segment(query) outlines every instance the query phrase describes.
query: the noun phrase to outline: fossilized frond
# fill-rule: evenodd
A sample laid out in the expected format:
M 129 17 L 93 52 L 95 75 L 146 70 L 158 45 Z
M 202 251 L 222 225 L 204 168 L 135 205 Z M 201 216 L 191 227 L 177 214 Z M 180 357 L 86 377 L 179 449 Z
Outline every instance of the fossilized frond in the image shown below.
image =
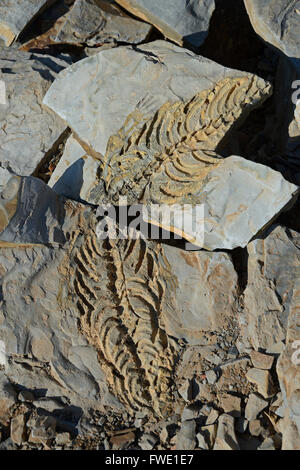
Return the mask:
M 141 117 L 143 110 L 136 111 L 129 116 L 119 133 L 111 138 L 108 144 L 102 177 L 109 197 L 112 202 L 117 202 L 119 195 L 127 196 L 129 203 L 140 202 L 172 203 L 184 201 L 190 194 L 194 195 L 200 191 L 203 181 L 214 166 L 219 164 L 220 160 L 214 152 L 226 134 L 242 115 L 245 116 L 245 109 L 249 109 L 269 94 L 270 86 L 257 77 L 252 76 L 238 78 L 227 78 L 217 83 L 212 89 L 201 92 L 187 102 L 165 103 L 151 120 L 144 122 Z
M 99 242 L 91 231 L 74 250 L 72 256 L 76 265 L 72 283 L 77 299 L 77 305 L 81 313 L 80 331 L 97 350 L 100 364 L 105 372 L 110 389 L 131 412 L 142 409 L 158 415 L 167 414 L 172 401 L 171 384 L 174 365 L 176 361 L 176 349 L 165 333 L 161 304 L 171 275 L 167 261 L 163 259 L 160 245 L 142 240 L 121 240 L 115 243 Z

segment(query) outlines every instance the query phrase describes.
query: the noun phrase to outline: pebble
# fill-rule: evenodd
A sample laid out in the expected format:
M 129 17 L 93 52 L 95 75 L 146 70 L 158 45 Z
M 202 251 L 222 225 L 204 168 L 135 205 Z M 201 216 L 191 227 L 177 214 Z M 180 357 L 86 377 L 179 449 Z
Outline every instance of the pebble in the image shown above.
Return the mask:
M 257 386 L 258 391 L 264 398 L 268 398 L 274 395 L 275 391 L 273 381 L 270 372 L 266 370 L 256 369 L 258 368 L 252 368 L 247 372 L 246 376 L 249 381 Z
M 256 419 L 263 410 L 268 407 L 268 402 L 262 398 L 257 395 L 258 394 L 251 393 L 248 399 L 245 410 L 245 418 L 249 421 L 256 420 Z
M 269 370 L 271 369 L 274 362 L 274 357 L 269 355 L 263 354 L 257 351 L 252 351 L 250 355 L 252 363 L 255 369 L 256 368 L 265 370 Z

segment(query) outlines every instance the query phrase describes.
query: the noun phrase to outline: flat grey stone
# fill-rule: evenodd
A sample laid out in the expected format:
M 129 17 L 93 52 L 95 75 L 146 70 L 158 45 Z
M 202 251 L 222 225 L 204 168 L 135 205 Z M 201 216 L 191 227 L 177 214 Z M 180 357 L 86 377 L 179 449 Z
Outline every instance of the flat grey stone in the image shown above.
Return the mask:
M 247 372 L 246 377 L 249 381 L 257 386 L 259 394 L 263 396 L 264 398 L 268 398 L 274 395 L 275 387 L 274 389 L 274 384 L 270 372 L 266 370 L 256 369 L 257 368 L 252 368 Z
M 213 370 L 210 370 L 205 372 L 206 378 L 208 382 L 208 383 L 212 385 L 216 383 L 218 379 L 218 377 L 217 373 Z
M 266 42 L 272 45 L 292 59 L 300 59 L 299 39 L 300 27 L 300 4 L 299 0 L 264 0 L 263 2 L 259 0 L 244 0 L 247 11 L 254 29 Z
M 219 113 L 230 113 L 227 124 L 217 132 L 213 141 L 213 149 L 240 116 L 246 117 L 247 113 L 270 95 L 271 91 L 269 84 L 250 74 L 225 68 L 205 58 L 196 55 L 191 52 L 164 41 L 156 41 L 136 47 L 122 47 L 106 50 L 78 62 L 61 73 L 45 96 L 44 104 L 53 110 L 68 123 L 75 133 L 89 148 L 93 152 L 104 159 L 107 151 L 106 162 L 111 165 L 108 144 L 113 141 L 117 144 L 122 144 L 122 139 L 128 141 L 133 132 L 137 132 L 140 127 L 153 119 L 157 111 L 165 104 L 185 103 L 202 92 L 207 93 L 216 86 L 220 92 L 221 84 L 228 84 L 234 79 L 237 105 L 230 102 L 223 110 L 221 101 Z M 206 127 L 203 121 L 201 128 Z M 144 162 L 148 160 L 145 154 Z
M 268 402 L 254 393 L 251 393 L 248 399 L 248 401 L 245 410 L 245 418 L 249 421 L 255 420 L 258 416 L 262 410 L 263 411 L 268 405 Z
M 207 250 L 224 249 L 233 249 L 239 247 L 245 247 L 255 235 L 273 219 L 291 200 L 299 191 L 298 187 L 285 180 L 280 173 L 270 169 L 266 166 L 249 161 L 236 156 L 232 156 L 225 159 L 215 161 L 207 172 L 203 184 L 198 181 L 198 192 L 196 188 L 190 198 L 200 208 L 202 203 L 203 211 L 198 212 L 190 206 L 184 207 L 184 202 L 188 204 L 189 196 L 184 193 L 184 197 L 174 197 L 174 204 L 180 204 L 179 210 L 174 210 L 173 221 L 169 214 L 169 206 L 155 205 L 165 201 L 163 192 L 169 187 L 170 182 L 169 173 L 172 169 L 171 163 L 166 169 L 166 173 L 160 172 L 147 187 L 143 199 L 146 206 L 144 218 L 147 222 L 157 225 L 176 233 L 186 239 L 191 243 Z M 176 181 L 177 174 L 173 177 Z
M 40 13 L 48 6 L 49 6 L 57 0 L 2 0 L 0 6 L 0 38 L 4 40 L 7 46 L 9 46 L 13 43 L 28 24 Z
M 290 305 L 287 332 L 286 341 L 286 346 L 279 359 L 277 365 L 277 372 L 283 399 L 284 412 L 284 417 L 281 429 L 283 439 L 282 450 L 294 450 L 299 449 L 300 441 L 300 350 L 299 327 L 299 308 L 300 294 L 299 277 L 294 270 L 294 278 L 295 284 L 293 293 L 290 301 Z
M 196 424 L 194 420 L 189 420 L 183 422 L 179 431 L 176 436 L 176 450 L 194 450 L 196 446 L 196 434 L 195 432 L 196 428 Z
M 99 161 L 88 155 L 77 141 L 72 136 L 67 140 L 63 154 L 60 159 L 58 164 L 52 174 L 48 184 L 56 193 L 74 200 L 90 201 L 89 195 L 97 180 L 97 172 L 99 165 Z
M 183 338 L 191 344 L 197 344 L 205 331 L 211 331 L 222 330 L 224 323 L 224 309 L 227 313 L 227 320 L 229 324 L 234 315 L 237 284 L 237 276 L 230 256 L 225 253 L 209 253 L 204 251 L 192 252 L 187 252 L 171 246 L 164 245 L 164 256 L 171 270 L 174 282 L 169 282 L 163 302 L 163 309 L 165 313 L 165 324 L 168 334 L 177 338 Z
M 2 191 L 1 196 L 0 212 L 1 216 L 0 231 L 0 242 L 11 245 L 24 244 L 44 244 L 51 243 L 64 244 L 66 241 L 66 215 L 72 209 L 65 205 L 65 200 L 61 198 L 42 181 L 33 177 L 23 177 L 13 176 Z
M 290 311 L 292 298 L 297 289 L 297 281 L 300 261 L 299 248 L 299 233 L 278 225 L 271 227 L 264 238 L 252 241 L 247 248 L 249 254 L 248 265 L 248 281 L 244 296 L 245 314 L 239 318 L 244 318 L 241 327 L 244 340 L 248 340 L 254 349 L 264 348 L 269 354 L 282 351 L 282 341 L 286 338 L 288 318 Z
M 121 6 L 136 16 L 152 24 L 160 30 L 165 36 L 181 45 L 185 41 L 195 46 L 199 46 L 205 41 L 208 31 L 210 19 L 215 8 L 215 0 L 203 0 L 205 1 L 192 0 L 188 2 L 183 2 L 180 0 L 164 0 L 164 2 L 157 0 L 116 0 Z
M 227 414 L 224 414 L 219 417 L 217 434 L 215 444 L 213 450 L 240 450 L 238 442 L 236 437 L 234 423 L 235 425 L 235 421 L 233 417 Z
M 146 450 L 147 451 L 152 450 L 158 441 L 157 435 L 156 437 L 155 435 L 148 433 L 144 433 L 141 437 L 139 441 L 139 446 L 140 446 L 142 450 Z
M 0 181 L 7 178 L 2 169 L 24 176 L 31 175 L 48 152 L 56 145 L 66 128 L 62 120 L 50 110 L 43 107 L 42 102 L 44 96 L 50 85 L 59 72 L 70 64 L 70 57 L 65 55 L 54 57 L 46 55 L 25 53 L 13 49 L 0 49 L 0 79 L 5 84 L 6 104 L 0 105 L 0 162 L 1 168 Z
M 110 0 L 103 0 L 99 3 L 93 0 L 76 0 L 71 10 L 66 16 L 66 20 L 58 33 L 54 39 L 55 42 L 73 44 L 85 44 L 89 47 L 101 44 L 122 42 L 120 43 L 138 44 L 145 40 L 150 33 L 152 29 L 150 25 L 134 19 L 128 16 Z

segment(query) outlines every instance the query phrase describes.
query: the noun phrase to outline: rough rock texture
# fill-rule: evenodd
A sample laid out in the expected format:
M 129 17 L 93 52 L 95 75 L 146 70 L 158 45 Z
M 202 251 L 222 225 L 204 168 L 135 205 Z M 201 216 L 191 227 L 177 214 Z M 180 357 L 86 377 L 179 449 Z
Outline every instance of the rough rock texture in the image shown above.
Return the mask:
M 214 125 L 220 124 L 208 142 L 199 147 L 206 151 L 214 150 L 232 126 L 241 116 L 245 117 L 252 108 L 262 103 L 271 93 L 270 85 L 263 80 L 252 75 L 225 68 L 205 58 L 198 56 L 187 50 L 163 41 L 156 42 L 135 47 L 121 47 L 105 51 L 78 62 L 61 73 L 44 98 L 44 103 L 66 121 L 80 139 L 89 147 L 90 151 L 99 154 L 109 165 L 115 147 L 126 145 L 131 135 L 141 132 L 143 125 L 152 121 L 157 112 L 161 110 L 160 114 L 168 109 L 171 118 L 177 109 L 179 114 L 186 103 L 196 104 L 193 113 L 188 116 L 190 120 L 186 123 L 194 132 L 198 130 L 205 140 L 205 131 L 213 131 Z M 176 144 L 181 137 L 176 133 L 171 138 Z M 162 133 L 161 137 L 163 146 L 169 143 Z M 228 117 L 219 123 L 221 112 Z M 143 162 L 150 160 L 143 151 Z M 199 121 L 201 111 L 207 116 Z M 231 100 L 226 104 L 227 95 L 233 96 Z M 188 127 L 180 132 L 190 132 Z M 205 107 L 205 99 L 209 101 Z
M 183 230 L 176 218 L 174 227 L 163 222 L 162 226 L 207 249 L 242 247 L 289 202 L 297 188 L 283 181 L 280 175 L 260 166 L 233 157 L 222 161 L 214 152 L 226 134 L 235 123 L 268 95 L 269 87 L 264 81 L 248 74 L 226 69 L 174 46 L 158 41 L 139 49 L 119 48 L 115 51 L 104 51 L 93 57 L 82 61 L 61 74 L 46 95 L 44 102 L 68 122 L 84 146 L 93 156 L 99 158 L 103 165 L 100 182 L 91 192 L 86 200 L 93 203 L 107 201 L 117 204 L 120 195 L 125 196 L 128 203 L 142 202 L 146 204 L 206 204 L 206 217 L 203 241 L 203 221 L 197 219 L 196 237 L 189 227 Z M 118 86 L 120 78 L 128 90 L 126 97 L 118 99 Z M 233 198 L 229 191 L 222 207 L 218 207 L 221 194 L 224 199 L 224 180 L 226 187 L 233 188 Z M 190 82 L 188 87 L 182 84 L 182 68 L 186 69 Z M 107 106 L 106 86 L 116 91 Z M 126 60 L 126 76 L 122 68 L 118 76 L 113 70 Z M 93 72 L 95 66 L 98 71 L 98 90 Z M 246 227 L 244 233 L 240 233 L 236 228 L 243 223 Z M 70 84 L 74 85 L 71 91 L 77 90 L 75 101 L 70 93 Z M 245 182 L 254 182 L 244 195 Z M 128 74 L 128 60 L 134 69 L 133 74 Z M 91 97 L 89 101 L 85 100 L 87 86 Z M 248 203 L 252 203 L 253 215 L 248 210 Z M 266 186 L 272 189 L 267 200 Z M 152 215 L 148 220 L 159 224 Z M 183 64 L 178 73 L 178 59 Z M 261 204 L 260 195 L 269 209 Z M 214 86 L 208 85 L 208 80 L 214 82 Z M 85 120 L 81 119 L 83 109 Z M 255 172 L 257 178 L 250 178 Z M 195 81 L 195 74 L 200 78 Z
M 295 107 L 295 103 L 292 103 L 291 97 L 293 86 L 291 84 L 300 78 L 300 53 L 299 44 L 300 22 L 300 4 L 298 0 L 267 0 L 263 1 L 257 0 L 244 0 L 247 11 L 253 27 L 259 36 L 281 53 L 285 54 L 286 57 L 280 57 L 280 65 L 278 69 L 276 88 L 277 98 L 277 114 L 279 117 L 274 134 L 274 140 L 278 140 L 278 145 L 280 145 L 283 152 L 288 156 L 299 159 L 300 131 L 300 122 Z M 281 109 L 287 110 L 281 115 Z
M 39 13 L 45 8 L 55 2 L 57 0 L 2 0 L 0 6 L 0 38 L 4 40 L 6 45 L 9 47 L 24 29 L 36 16 Z
M 180 0 L 165 0 L 162 2 L 159 0 L 116 0 L 121 6 L 129 11 L 136 16 L 152 24 L 160 30 L 165 36 L 181 45 L 185 41 L 195 46 L 199 46 L 206 40 L 210 19 L 215 7 L 215 0 L 194 0 L 187 2 L 183 2 Z
M 267 42 L 283 52 L 292 59 L 300 59 L 299 41 L 300 23 L 300 4 L 298 0 L 264 0 L 263 2 L 259 0 L 244 0 L 246 8 L 255 31 Z
M 71 202 L 67 203 L 39 179 L 32 177 L 24 177 L 12 176 L 3 190 L 1 194 L 0 217 L 0 242 L 2 245 L 31 244 L 42 244 L 55 243 L 64 244 L 66 240 L 66 236 L 69 219 L 75 209 Z
M 160 171 L 150 179 L 141 200 L 146 206 L 153 204 L 178 204 L 182 207 L 190 202 L 199 205 L 203 204 L 203 214 L 198 214 L 190 209 L 191 213 L 190 217 L 184 212 L 185 219 L 179 215 L 174 215 L 174 221 L 164 214 L 160 207 L 146 211 L 145 218 L 149 223 L 153 223 L 178 234 L 192 243 L 208 250 L 223 249 L 233 249 L 239 247 L 245 247 L 253 237 L 273 219 L 290 201 L 298 193 L 298 188 L 284 180 L 280 173 L 272 171 L 268 167 L 248 161 L 237 156 L 233 156 L 223 159 L 203 158 L 202 162 L 197 164 L 197 160 L 202 158 L 195 152 L 191 152 L 191 156 L 178 152 L 176 160 L 168 159 L 165 165 L 161 165 Z
M 285 450 L 300 450 L 300 374 L 299 370 L 300 362 L 300 336 L 299 332 L 300 318 L 300 292 L 299 277 L 296 270 L 295 275 L 295 285 L 290 302 L 287 337 L 286 340 L 286 347 L 284 351 L 281 355 L 277 366 L 277 370 L 284 401 L 285 409 L 284 415 L 283 438 L 283 444 L 282 448 Z
M 249 258 L 248 263 L 248 284 L 244 294 L 245 317 L 242 321 L 242 328 L 250 342 L 255 349 L 262 348 L 267 349 L 286 338 L 288 317 L 290 313 L 292 299 L 297 291 L 297 279 L 300 267 L 299 234 L 278 225 L 271 228 L 268 235 L 264 238 L 255 240 L 248 245 Z
M 131 18 L 109 0 L 102 0 L 99 2 L 92 0 L 76 0 L 71 10 L 67 15 L 64 23 L 54 39 L 54 42 L 73 44 L 80 44 L 84 43 L 88 46 L 93 46 L 105 43 L 121 43 L 138 44 L 145 40 L 152 30 L 150 25 Z
M 71 136 L 67 141 L 62 155 L 57 166 L 52 174 L 48 184 L 55 192 L 74 200 L 89 201 L 89 194 L 94 185 L 97 180 L 97 172 L 99 165 L 99 161 L 86 154 L 86 153 L 79 143 Z
M 209 1 L 147 1 L 146 10 L 163 9 L 158 23 L 175 18 L 177 39 L 187 50 L 165 40 L 144 44 L 121 45 L 161 39 L 161 32 L 127 14 L 111 0 L 59 0 L 38 15 L 17 39 L 24 44 L 1 49 L 0 108 L 0 450 L 112 450 L 183 451 L 220 449 L 263 450 L 300 449 L 299 370 L 300 363 L 299 300 L 300 234 L 298 188 L 290 183 L 299 184 L 300 104 L 290 99 L 300 96 L 292 81 L 299 78 L 296 60 L 288 51 L 297 26 L 298 4 L 291 1 L 289 10 L 284 1 L 255 3 L 262 12 L 274 7 L 272 21 L 280 24 L 282 49 L 261 40 L 252 28 L 243 0 L 218 0 L 212 17 Z M 203 8 L 207 12 L 197 27 L 204 27 L 190 38 L 180 29 L 190 12 L 194 21 Z M 195 240 L 192 226 L 180 227 L 181 209 L 196 211 L 199 231 Z M 147 219 L 145 209 L 158 202 L 166 215 L 173 207 L 176 216 L 172 221 L 158 220 L 156 211 Z M 209 36 L 200 49 L 189 43 L 189 39 L 203 40 L 209 26 Z M 199 250 L 202 227 L 204 248 L 226 247 L 226 251 Z M 20 8 L 27 3 L 15 2 L 9 5 Z
M 234 306 L 236 275 L 229 256 L 221 253 L 187 253 L 177 248 L 143 240 L 97 240 L 95 220 L 92 212 L 82 206 L 63 202 L 51 189 L 35 178 L 29 177 L 21 179 L 13 178 L 3 195 L 7 202 L 3 205 L 10 218 L 8 225 L 1 234 L 1 239 L 12 243 L 65 243 L 63 248 L 29 247 L 2 248 L 3 297 L 4 319 L 0 328 L 9 356 L 17 354 L 20 362 L 24 362 L 27 354 L 34 361 L 51 363 L 50 373 L 71 392 L 81 393 L 85 387 L 84 395 L 95 396 L 99 387 L 93 383 L 102 380 L 104 372 L 111 391 L 131 414 L 135 409 L 164 416 L 172 409 L 174 397 L 171 385 L 174 379 L 174 366 L 180 350 L 178 339 L 184 338 L 192 343 L 213 331 L 220 329 L 230 318 L 228 305 Z M 45 231 L 36 232 L 37 221 L 45 220 Z M 70 354 L 63 359 L 62 352 L 72 340 Z M 205 299 L 205 289 L 212 285 L 212 298 Z M 8 372 L 12 378 L 18 372 L 15 364 Z M 199 313 L 199 292 L 205 303 Z M 38 316 L 32 328 L 32 320 L 38 311 Z M 227 309 L 227 319 L 223 318 L 224 307 Z M 213 292 L 218 285 L 224 291 Z M 61 330 L 60 318 L 65 319 Z M 48 208 L 44 206 L 43 199 L 48 202 Z M 23 321 L 15 321 L 20 314 Z M 25 223 L 17 223 L 20 217 Z M 82 383 L 78 389 L 78 379 Z M 45 321 L 48 327 L 44 332 Z
M 46 55 L 32 54 L 17 51 L 13 49 L 0 49 L 0 80 L 4 80 L 6 91 L 6 104 L 0 106 L 0 166 L 20 175 L 31 175 L 41 161 L 59 140 L 66 127 L 62 120 L 50 110 L 43 107 L 42 102 L 44 96 L 50 85 L 60 71 L 70 64 L 70 58 L 66 55 L 55 57 Z
M 166 292 L 163 302 L 163 311 L 167 313 L 165 318 L 166 330 L 170 336 L 183 339 L 189 343 L 194 344 L 201 339 L 204 334 L 210 331 L 219 331 L 225 323 L 229 325 L 234 315 L 235 305 L 237 294 L 237 276 L 230 256 L 226 253 L 188 252 L 164 244 L 163 249 L 164 258 L 172 273 L 173 281 Z M 223 317 L 225 309 L 227 318 Z
M 236 436 L 234 426 L 234 418 L 227 414 L 223 414 L 219 419 L 218 428 L 215 445 L 214 446 L 214 450 L 239 450 L 239 445 Z

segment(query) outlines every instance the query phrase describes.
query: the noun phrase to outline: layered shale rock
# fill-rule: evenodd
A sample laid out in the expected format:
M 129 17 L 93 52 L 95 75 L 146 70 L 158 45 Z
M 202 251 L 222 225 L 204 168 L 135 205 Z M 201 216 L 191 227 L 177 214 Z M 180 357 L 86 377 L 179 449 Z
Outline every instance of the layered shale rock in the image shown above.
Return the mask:
M 221 331 L 225 324 L 230 324 L 233 315 L 236 291 L 236 275 L 229 256 L 224 254 L 186 253 L 176 248 L 141 239 L 115 240 L 98 240 L 92 230 L 84 237 L 78 238 L 70 252 L 71 266 L 69 281 L 69 289 L 77 299 L 77 308 L 81 312 L 80 331 L 97 350 L 99 361 L 106 374 L 111 391 L 125 405 L 129 412 L 146 410 L 159 416 L 166 415 L 172 411 L 176 402 L 174 378 L 175 378 L 175 367 L 181 351 L 178 340 L 184 339 L 187 343 L 196 344 L 205 336 L 216 330 Z M 205 298 L 205 290 L 210 286 L 215 286 L 223 285 L 223 290 Z M 205 303 L 199 309 L 199 294 Z M 224 319 L 224 308 L 227 308 L 228 316 Z
M 148 222 L 166 228 L 188 240 L 192 243 L 208 250 L 220 249 L 233 249 L 239 247 L 243 247 L 283 209 L 298 191 L 297 187 L 284 180 L 280 173 L 272 170 L 265 166 L 248 161 L 239 157 L 233 156 L 223 159 L 209 157 L 195 151 L 188 154 L 184 151 L 186 140 L 181 150 L 177 151 L 174 160 L 168 159 L 161 166 L 158 173 L 153 176 L 148 183 L 141 201 L 146 205 L 145 218 Z M 168 213 L 169 207 L 161 209 L 159 205 L 180 205 L 181 211 L 174 211 L 173 219 Z M 187 205 L 192 204 L 199 207 L 203 203 L 203 213 L 198 213 Z
M 64 244 L 66 240 L 66 236 L 69 224 L 69 218 L 74 223 L 75 206 L 61 198 L 44 183 L 39 179 L 32 177 L 24 177 L 12 176 L 1 192 L 0 215 L 0 245 L 37 244 L 44 244 L 53 243 Z
M 286 346 L 284 351 L 281 355 L 277 367 L 277 371 L 284 402 L 284 418 L 281 428 L 283 436 L 283 450 L 299 450 L 300 446 L 300 355 L 300 336 L 299 332 L 300 320 L 300 295 L 299 274 L 298 276 L 299 266 L 295 273 L 295 286 L 290 301 L 288 324 L 287 329 Z
M 210 250 L 245 246 L 291 199 L 297 188 L 284 181 L 280 174 L 235 156 L 224 160 L 215 153 L 231 128 L 253 108 L 264 100 L 270 92 L 270 86 L 258 77 L 221 67 L 212 62 L 159 41 L 141 48 L 120 48 L 116 51 L 105 51 L 94 57 L 82 61 L 61 74 L 46 95 L 44 102 L 66 120 L 90 153 L 101 161 L 99 168 L 100 181 L 90 192 L 86 200 L 93 203 L 108 202 L 118 205 L 120 195 L 126 197 L 126 204 L 142 203 L 146 206 L 154 205 L 179 206 L 183 209 L 185 204 L 196 206 L 205 205 L 204 214 L 196 216 L 196 230 L 192 231 L 191 220 L 183 228 L 181 215 L 176 215 L 174 222 L 166 221 L 165 215 L 157 214 L 146 215 L 145 220 L 176 233 L 194 244 Z M 128 89 L 127 96 L 119 96 L 119 78 Z M 83 94 L 91 80 L 86 77 L 93 77 L 90 87 L 91 99 L 88 103 Z M 78 91 L 75 103 L 68 90 L 71 82 Z M 82 106 L 87 119 L 83 122 L 74 110 Z M 97 81 L 102 85 L 97 91 L 93 71 L 96 66 L 98 71 Z M 111 93 L 113 80 L 115 93 L 107 106 L 107 93 Z M 119 62 L 127 60 L 127 67 L 119 70 Z M 128 60 L 134 73 L 128 75 Z M 183 80 L 182 73 L 184 69 L 187 75 Z M 183 65 L 178 70 L 178 60 Z M 97 113 L 99 120 L 93 119 Z M 120 72 L 116 75 L 115 66 Z
M 299 117 L 295 111 L 295 102 L 299 97 L 300 61 L 299 36 L 300 30 L 300 2 L 296 0 L 267 0 L 262 2 L 259 0 L 244 0 L 247 11 L 253 27 L 259 36 L 280 53 L 285 54 L 280 57 L 278 72 L 276 89 L 278 125 L 275 130 L 274 135 L 274 140 L 278 142 L 277 147 L 289 157 L 293 159 L 299 160 L 300 133 L 300 124 Z M 282 115 L 281 110 L 283 109 L 287 110 Z M 295 93 L 295 97 L 293 100 L 293 89 Z
M 49 180 L 48 185 L 57 193 L 74 200 L 88 201 L 89 193 L 96 183 L 97 179 L 97 171 L 99 167 L 99 161 L 88 155 L 74 137 L 70 136 L 66 143 L 63 154 Z
M 288 320 L 298 288 L 297 279 L 300 273 L 299 234 L 293 231 L 278 225 L 271 228 L 266 238 L 255 240 L 248 245 L 249 258 L 248 263 L 248 284 L 244 294 L 245 317 L 242 323 L 246 322 L 243 328 L 245 335 L 256 350 L 272 348 L 275 344 L 285 340 L 287 334 Z
M 136 20 L 128 16 L 110 0 L 76 0 L 71 10 L 67 15 L 64 23 L 61 27 L 54 39 L 54 42 L 72 44 L 76 45 L 85 44 L 90 47 L 107 43 L 120 43 L 138 44 L 145 40 L 152 30 L 150 25 Z
M 92 406 L 96 409 L 104 405 L 106 398 L 111 405 L 115 402 L 108 393 L 104 374 L 99 364 L 95 350 L 78 331 L 79 312 L 68 307 L 68 292 L 65 287 L 60 270 L 66 253 L 58 248 L 41 246 L 17 246 L 0 249 L 1 282 L 2 296 L 0 312 L 0 339 L 5 345 L 7 361 L 5 372 L 11 381 L 28 390 L 45 389 L 50 397 L 65 397 L 81 408 Z
M 66 128 L 64 122 L 50 110 L 42 107 L 42 100 L 51 83 L 60 71 L 70 64 L 70 58 L 66 55 L 55 57 L 45 55 L 24 53 L 13 49 L 2 49 L 0 53 L 0 80 L 4 83 L 5 97 L 5 104 L 1 104 L 0 111 L 0 161 L 1 167 L 19 175 L 31 175 L 39 164 L 55 146 L 58 142 Z
M 254 29 L 265 41 L 281 51 L 293 60 L 300 59 L 299 43 L 300 23 L 300 4 L 298 0 L 266 0 L 262 2 L 259 0 L 244 0 L 247 11 Z
M 15 41 L 29 23 L 44 9 L 56 1 L 57 0 L 2 0 L 0 6 L 0 38 L 4 40 L 6 45 L 9 46 Z
M 216 331 L 221 333 L 224 327 L 232 322 L 237 294 L 237 278 L 230 256 L 224 253 L 186 252 L 174 247 L 141 239 L 109 239 L 101 236 L 102 232 L 92 211 L 80 205 L 59 199 L 47 186 L 35 178 L 27 177 L 22 180 L 18 190 L 19 179 L 14 178 L 5 189 L 2 213 L 11 219 L 0 235 L 2 241 L 1 262 L 3 304 L 0 335 L 12 363 L 8 373 L 14 381 L 28 360 L 33 367 L 44 369 L 46 381 L 55 380 L 71 394 L 75 392 L 92 400 L 99 392 L 102 404 L 126 408 L 130 413 L 141 411 L 158 416 L 170 414 L 176 403 L 174 378 L 176 364 L 181 352 L 180 340 L 192 345 Z M 45 220 L 45 231 L 36 231 L 37 221 Z M 29 388 L 32 383 L 24 374 L 23 385 Z M 105 385 L 109 388 L 111 396 L 105 392 Z M 37 243 L 47 243 L 47 248 Z M 65 239 L 56 240 L 63 234 Z M 46 208 L 43 200 L 49 201 Z M 202 300 L 199 308 L 199 295 Z
M 44 98 L 44 103 L 66 121 L 80 140 L 88 146 L 90 151 L 109 164 L 115 144 L 117 150 L 119 145 L 126 146 L 132 136 L 139 132 L 152 121 L 158 126 L 157 118 L 166 115 L 171 119 L 175 116 L 178 120 L 190 118 L 179 130 L 179 134 L 169 136 L 165 143 L 163 133 L 161 145 L 177 145 L 184 136 L 201 131 L 200 150 L 215 150 L 231 127 L 241 118 L 245 118 L 253 107 L 260 105 L 271 93 L 271 86 L 263 80 L 251 74 L 225 68 L 211 61 L 164 41 L 156 41 L 145 45 L 133 47 L 119 47 L 115 49 L 103 51 L 96 55 L 80 61 L 61 73 Z M 189 105 L 189 116 L 185 111 L 185 105 Z M 146 152 L 144 160 L 148 161 Z
M 162 32 L 165 36 L 181 45 L 185 41 L 195 46 L 199 46 L 203 43 L 207 36 L 210 19 L 213 13 L 215 6 L 215 0 L 210 0 L 200 1 L 194 0 L 187 2 L 183 2 L 180 0 L 164 0 L 164 2 L 157 0 L 116 0 L 122 7 L 126 9 L 134 15 L 152 24 Z

